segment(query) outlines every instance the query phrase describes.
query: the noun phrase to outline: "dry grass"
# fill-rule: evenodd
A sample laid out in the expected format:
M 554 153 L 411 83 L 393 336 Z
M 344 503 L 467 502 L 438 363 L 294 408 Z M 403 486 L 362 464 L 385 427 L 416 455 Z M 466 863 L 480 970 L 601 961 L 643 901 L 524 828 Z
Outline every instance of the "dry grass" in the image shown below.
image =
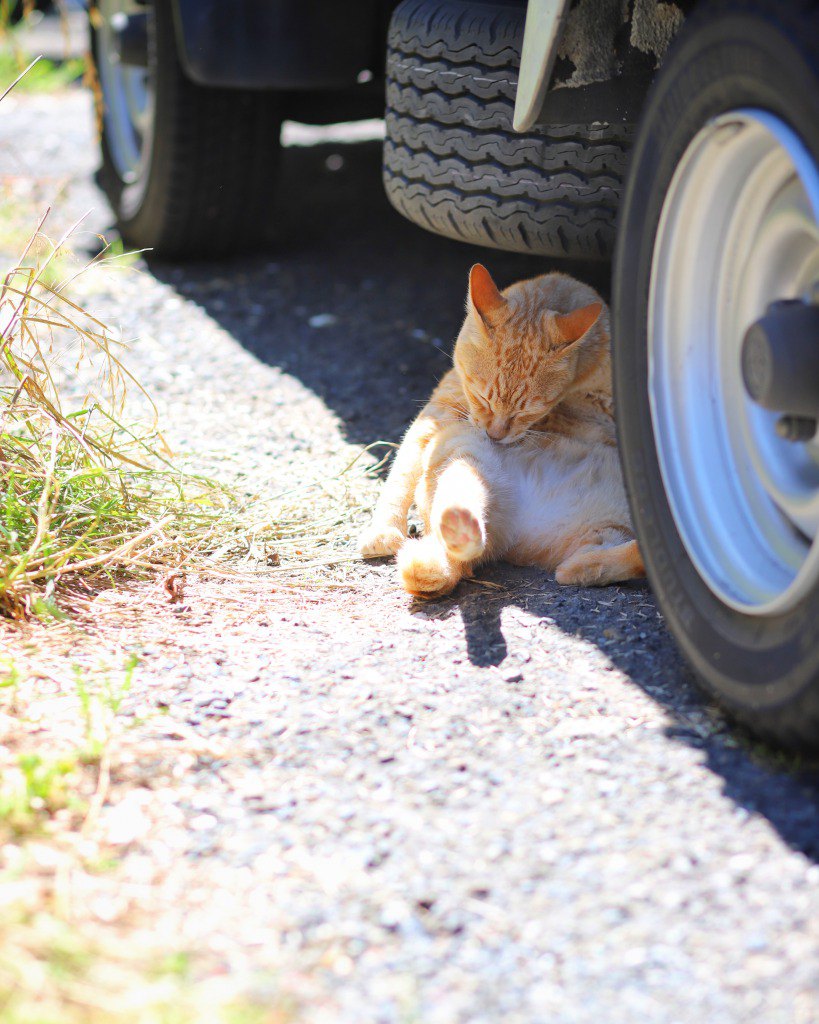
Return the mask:
M 125 426 L 120 419 L 128 387 L 140 389 L 120 360 L 121 346 L 108 327 L 69 297 L 73 275 L 66 263 L 68 232 L 55 244 L 44 234 L 45 214 L 23 247 L 22 252 L 0 283 L 0 614 L 18 618 L 45 612 L 58 613 L 54 598 L 63 579 L 81 575 L 89 581 L 142 573 L 181 559 L 192 551 L 213 525 L 201 507 L 215 508 L 224 496 L 214 484 L 182 474 L 170 463 L 154 425 Z M 19 73 L 2 93 L 3 97 L 16 85 L 60 84 L 44 77 L 44 62 L 32 61 L 28 66 L 11 45 L 7 56 Z M 0 36 L 13 42 L 8 25 L 13 4 L 0 0 Z M 108 262 L 111 253 L 105 253 L 91 265 Z M 12 78 L 11 71 L 2 64 L 2 78 Z
M 122 345 L 110 329 L 69 297 L 70 280 L 53 280 L 49 273 L 66 247 L 67 235 L 54 244 L 44 235 L 44 217 L 0 287 L 0 612 L 13 617 L 57 610 L 53 599 L 62 580 L 80 574 L 89 581 L 139 575 L 175 564 L 214 545 L 220 507 L 228 502 L 227 492 L 211 481 L 180 472 L 172 462 L 154 423 L 125 425 L 120 419 L 128 390 L 142 390 L 121 362 Z
M 45 232 L 47 213 L 30 236 L 20 238 L 20 223 L 31 216 L 31 203 L 4 202 L 0 222 L 4 250 L 14 241 L 23 250 L 0 283 L 0 614 L 11 618 L 54 617 L 71 608 L 75 595 L 186 566 L 217 573 L 266 573 L 297 588 L 354 587 L 354 539 L 372 497 L 372 487 L 362 487 L 362 476 L 373 474 L 372 460 L 358 456 L 339 472 L 323 474 L 279 495 L 237 495 L 224 486 L 178 467 L 151 417 L 151 401 L 122 363 L 123 346 L 113 330 L 71 297 L 78 278 L 105 267 L 129 265 L 135 259 L 118 240 L 88 265 L 79 264 L 68 248 L 72 228 L 54 243 Z M 135 423 L 131 400 L 124 416 L 128 393 L 141 399 L 142 417 Z
M 365 449 L 337 473 L 322 475 L 279 494 L 238 496 L 227 487 L 178 467 L 158 430 L 149 397 L 122 364 L 123 345 L 110 328 L 70 297 L 77 277 L 121 260 L 108 249 L 88 266 L 78 266 L 66 257 L 69 232 L 54 243 L 46 237 L 44 217 L 0 287 L 0 614 L 21 619 L 33 614 L 57 616 L 71 605 L 69 584 L 81 579 L 86 587 L 100 587 L 184 566 L 220 573 L 268 573 L 277 578 L 287 575 L 295 586 L 337 586 L 350 578 L 341 568 L 357 561 L 353 540 L 371 496 L 361 480 L 381 468 L 363 457 L 373 448 L 391 449 L 382 442 Z M 128 394 L 141 400 L 142 421 L 122 418 Z

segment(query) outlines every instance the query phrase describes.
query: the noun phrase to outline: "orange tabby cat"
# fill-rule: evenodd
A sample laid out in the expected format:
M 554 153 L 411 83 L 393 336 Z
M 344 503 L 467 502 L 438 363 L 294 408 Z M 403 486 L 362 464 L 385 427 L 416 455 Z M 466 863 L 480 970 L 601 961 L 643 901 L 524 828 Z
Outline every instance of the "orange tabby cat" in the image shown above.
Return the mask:
M 497 559 L 554 570 L 559 584 L 603 585 L 644 575 L 643 563 L 633 535 L 617 455 L 611 391 L 608 309 L 592 288 L 557 272 L 513 284 L 500 293 L 485 267 L 476 264 L 470 272 L 466 317 L 454 348 L 454 368 L 446 374 L 404 438 L 376 506 L 372 523 L 361 538 L 360 550 L 365 559 L 396 554 L 399 573 L 406 591 L 428 599 L 448 594 L 478 563 Z M 407 514 L 414 499 L 426 529 L 421 539 L 407 539 Z

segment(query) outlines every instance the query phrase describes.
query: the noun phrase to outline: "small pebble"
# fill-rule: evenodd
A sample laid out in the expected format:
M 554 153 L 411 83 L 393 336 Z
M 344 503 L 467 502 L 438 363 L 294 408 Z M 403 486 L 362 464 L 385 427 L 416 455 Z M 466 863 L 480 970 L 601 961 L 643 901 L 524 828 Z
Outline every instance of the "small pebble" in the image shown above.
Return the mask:
M 309 317 L 308 322 L 309 326 L 316 328 L 321 328 L 333 325 L 337 323 L 337 318 L 335 315 L 327 313 L 328 314 L 317 314 Z

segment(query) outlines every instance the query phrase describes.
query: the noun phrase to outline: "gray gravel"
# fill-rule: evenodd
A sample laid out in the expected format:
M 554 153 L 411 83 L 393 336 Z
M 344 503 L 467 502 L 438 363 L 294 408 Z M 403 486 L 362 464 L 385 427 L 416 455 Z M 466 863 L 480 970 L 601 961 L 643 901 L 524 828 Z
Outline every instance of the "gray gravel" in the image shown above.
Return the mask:
M 482 575 L 497 587 L 466 584 L 452 599 L 418 607 L 397 589 L 390 565 L 361 565 L 353 575 L 353 591 L 239 593 L 234 582 L 193 593 L 186 611 L 142 618 L 122 642 L 141 651 L 131 713 L 158 706 L 167 712 L 136 728 L 100 824 L 121 854 L 119 873 L 88 898 L 135 903 L 182 946 L 204 950 L 213 969 L 250 988 L 263 982 L 295 999 L 297 1019 L 312 1022 L 527 1022 L 783 1022 L 819 1021 L 819 774 L 766 751 L 726 724 L 695 690 L 644 584 L 589 591 L 562 590 L 540 572 L 500 567 Z M 284 163 L 281 247 L 234 263 L 174 268 L 150 261 L 144 272 L 97 286 L 97 306 L 135 340 L 131 363 L 157 396 L 171 445 L 262 489 L 340 469 L 362 443 L 397 438 L 447 363 L 469 265 L 480 254 L 503 282 L 547 269 L 543 263 L 470 249 L 421 232 L 389 210 L 380 186 L 377 142 L 289 148 Z M 0 112 L 0 173 L 22 166 L 56 192 L 55 167 L 67 180 L 58 215 L 93 204 L 98 229 L 109 215 L 89 176 L 94 164 L 89 101 L 82 94 L 16 99 Z

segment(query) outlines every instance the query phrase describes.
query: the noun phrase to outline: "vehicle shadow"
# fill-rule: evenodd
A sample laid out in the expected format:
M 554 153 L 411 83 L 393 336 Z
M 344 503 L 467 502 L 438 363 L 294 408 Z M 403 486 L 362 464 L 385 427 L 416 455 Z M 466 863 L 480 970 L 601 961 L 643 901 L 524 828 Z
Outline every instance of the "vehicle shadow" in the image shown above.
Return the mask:
M 430 234 L 404 220 L 387 204 L 380 178 L 380 142 L 287 148 L 284 153 L 278 217 L 284 242 L 267 253 L 217 265 L 171 267 L 150 259 L 151 272 L 201 307 L 249 351 L 264 362 L 295 376 L 337 414 L 349 442 L 364 445 L 379 439 L 397 441 L 434 383 L 449 367 L 452 342 L 461 323 L 468 268 L 476 261 L 485 262 L 501 285 L 558 267 L 547 261 L 471 247 Z M 500 665 L 508 655 L 502 627 L 502 609 L 513 604 L 595 645 L 673 717 L 668 736 L 704 750 L 708 767 L 722 778 L 726 795 L 749 812 L 763 814 L 791 847 L 819 860 L 819 773 L 772 753 L 733 727 L 705 730 L 693 721 L 707 718 L 708 703 L 699 693 L 659 615 L 647 585 L 635 584 L 598 591 L 578 591 L 556 586 L 537 571 L 498 566 L 481 574 L 502 587 L 498 591 L 464 584 L 453 598 L 426 607 L 430 614 L 447 615 L 457 608 L 465 624 L 469 661 L 478 666 Z M 607 293 L 607 268 L 596 263 L 565 268 Z
M 337 413 L 348 441 L 364 445 L 378 439 L 397 441 L 438 378 L 449 368 L 452 344 L 462 321 L 469 267 L 477 261 L 485 262 L 502 285 L 555 268 L 549 261 L 468 246 L 423 231 L 396 213 L 387 201 L 381 180 L 381 143 L 373 142 L 284 148 L 277 222 L 282 243 L 263 255 L 235 262 L 173 268 L 149 259 L 152 272 L 198 303 L 256 357 L 297 377 Z M 595 263 L 576 272 L 607 288 L 607 269 Z
M 721 778 L 724 794 L 751 814 L 762 814 L 790 847 L 819 863 L 819 765 L 769 748 L 731 722 L 701 693 L 661 619 L 647 582 L 640 581 L 599 589 L 563 588 L 539 571 L 499 565 L 481 569 L 480 578 L 494 587 L 465 583 L 448 599 L 416 605 L 432 618 L 446 618 L 456 609 L 464 624 L 468 660 L 477 667 L 502 666 L 510 654 L 502 624 L 504 610 L 514 607 L 600 649 L 608 659 L 666 711 L 671 721 L 663 730 L 670 739 L 700 749 L 704 756 L 704 765 Z

